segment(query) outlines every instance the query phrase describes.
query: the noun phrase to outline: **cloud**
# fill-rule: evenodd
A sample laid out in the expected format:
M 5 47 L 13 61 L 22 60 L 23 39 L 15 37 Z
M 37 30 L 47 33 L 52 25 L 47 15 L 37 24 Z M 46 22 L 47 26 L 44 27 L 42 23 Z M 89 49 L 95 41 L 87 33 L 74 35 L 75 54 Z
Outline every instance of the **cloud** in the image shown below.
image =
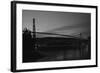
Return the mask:
M 85 30 L 90 29 L 90 23 L 88 22 L 86 23 L 74 24 L 64 26 L 57 28 L 47 31 L 45 32 L 53 32 L 64 31 L 71 30 L 76 31 L 74 30 L 78 29 L 82 28 L 80 29 Z

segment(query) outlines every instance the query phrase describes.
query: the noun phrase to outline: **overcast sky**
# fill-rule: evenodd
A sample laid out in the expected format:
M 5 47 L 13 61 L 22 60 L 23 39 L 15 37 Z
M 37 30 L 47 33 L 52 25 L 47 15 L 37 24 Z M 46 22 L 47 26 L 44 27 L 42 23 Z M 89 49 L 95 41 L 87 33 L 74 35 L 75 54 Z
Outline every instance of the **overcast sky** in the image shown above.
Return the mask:
M 90 18 L 91 20 L 91 15 L 88 13 L 78 13 L 72 12 L 74 13 L 70 12 L 58 12 L 44 11 L 28 10 L 23 10 L 22 15 L 22 29 L 27 28 L 32 31 L 33 21 L 32 19 L 35 18 L 36 30 L 38 32 L 44 32 L 55 33 L 69 35 L 75 35 L 81 33 L 82 33 L 83 37 L 86 37 L 90 35 L 90 26 L 91 22 Z

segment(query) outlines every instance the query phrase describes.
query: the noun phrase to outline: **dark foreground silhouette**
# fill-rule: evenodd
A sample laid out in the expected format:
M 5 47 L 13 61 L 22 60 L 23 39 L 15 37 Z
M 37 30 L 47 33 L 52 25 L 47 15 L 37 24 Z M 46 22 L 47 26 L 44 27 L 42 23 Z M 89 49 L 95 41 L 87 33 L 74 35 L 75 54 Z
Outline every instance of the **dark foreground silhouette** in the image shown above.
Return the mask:
M 91 52 L 89 51 L 91 51 L 90 47 L 91 49 L 90 44 L 90 37 L 86 40 L 71 38 L 53 37 L 37 38 L 32 38 L 31 31 L 30 31 L 26 29 L 23 33 L 23 62 L 37 62 L 52 61 L 56 61 L 71 60 L 77 60 L 90 59 L 91 57 Z

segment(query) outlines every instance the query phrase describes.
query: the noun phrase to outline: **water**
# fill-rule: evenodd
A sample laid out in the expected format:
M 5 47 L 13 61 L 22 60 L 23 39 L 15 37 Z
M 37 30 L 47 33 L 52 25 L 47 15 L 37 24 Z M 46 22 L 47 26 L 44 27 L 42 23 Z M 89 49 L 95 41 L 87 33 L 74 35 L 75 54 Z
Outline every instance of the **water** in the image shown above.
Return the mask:
M 38 51 L 46 56 L 45 57 L 41 59 L 38 59 L 38 61 L 58 61 L 71 60 L 77 60 L 86 59 L 90 59 L 90 57 L 89 57 L 87 49 L 81 50 L 83 49 L 71 49 L 65 48 L 67 49 L 60 49 L 56 50 L 58 49 L 54 50 L 56 49 L 50 49 L 48 50 L 46 49 Z

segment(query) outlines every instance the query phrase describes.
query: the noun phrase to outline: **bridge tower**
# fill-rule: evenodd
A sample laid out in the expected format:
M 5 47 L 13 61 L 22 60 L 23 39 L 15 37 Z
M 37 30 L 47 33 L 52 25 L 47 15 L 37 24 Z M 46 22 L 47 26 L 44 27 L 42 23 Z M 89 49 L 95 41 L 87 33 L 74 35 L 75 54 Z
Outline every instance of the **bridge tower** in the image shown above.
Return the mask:
M 33 18 L 33 46 L 35 50 L 37 49 L 36 42 L 36 31 L 35 22 L 35 18 Z
M 36 31 L 35 22 L 35 18 L 33 18 L 33 38 L 36 38 Z

